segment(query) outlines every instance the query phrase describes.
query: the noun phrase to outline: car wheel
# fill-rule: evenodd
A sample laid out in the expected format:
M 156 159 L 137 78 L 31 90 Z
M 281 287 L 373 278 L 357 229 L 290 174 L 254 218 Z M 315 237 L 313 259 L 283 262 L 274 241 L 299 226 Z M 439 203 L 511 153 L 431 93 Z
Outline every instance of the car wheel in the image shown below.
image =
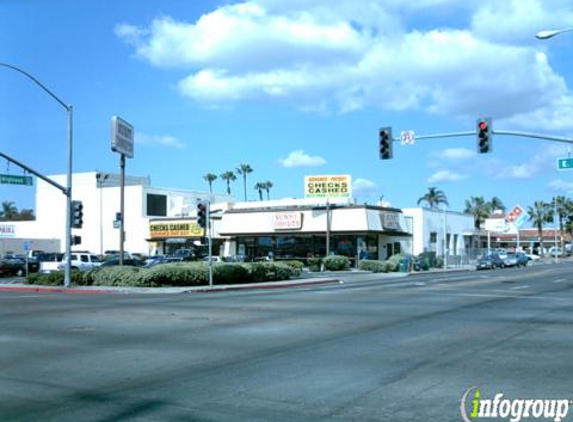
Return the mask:
M 502 269 L 506 267 L 506 266 L 503 262 L 501 265 L 500 263 L 500 268 L 502 268 Z
M 16 272 L 16 276 L 20 277 L 24 275 L 24 270 L 22 269 L 18 269 Z

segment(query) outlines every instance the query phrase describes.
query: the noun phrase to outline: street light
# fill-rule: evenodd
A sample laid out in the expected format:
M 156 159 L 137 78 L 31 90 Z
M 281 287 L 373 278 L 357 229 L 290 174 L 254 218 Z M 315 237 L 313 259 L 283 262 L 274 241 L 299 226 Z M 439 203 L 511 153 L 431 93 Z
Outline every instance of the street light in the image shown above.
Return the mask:
M 565 32 L 569 32 L 573 31 L 573 28 L 566 28 L 568 29 L 552 30 L 544 30 L 540 31 L 535 34 L 535 37 L 541 40 L 543 40 L 551 38 L 557 35 Z
M 65 240 L 65 251 L 66 261 L 64 277 L 64 283 L 65 287 L 69 287 L 71 283 L 71 225 L 72 191 L 72 157 L 73 135 L 73 106 L 69 105 L 64 102 L 37 79 L 27 72 L 13 65 L 0 62 L 0 66 L 6 67 L 22 74 L 31 80 L 46 92 L 66 110 L 68 117 L 68 157 L 67 180 L 67 189 L 63 192 L 66 196 L 66 217 Z

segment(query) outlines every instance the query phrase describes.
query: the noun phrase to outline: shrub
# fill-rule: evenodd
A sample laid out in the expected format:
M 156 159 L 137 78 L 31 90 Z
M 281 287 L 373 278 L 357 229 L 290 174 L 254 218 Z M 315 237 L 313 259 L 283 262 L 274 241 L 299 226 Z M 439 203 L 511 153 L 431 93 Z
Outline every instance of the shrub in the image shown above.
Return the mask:
M 54 271 L 46 274 L 38 273 L 31 273 L 27 278 L 25 283 L 29 284 L 52 286 L 64 286 L 64 271 Z M 71 270 L 71 283 L 78 285 L 83 285 L 84 281 L 84 272 L 77 270 Z
M 363 260 L 359 261 L 359 269 L 366 271 L 371 271 L 375 273 L 383 272 L 387 272 L 388 270 L 387 262 L 386 261 L 374 260 Z
M 105 267 L 90 271 L 85 273 L 84 280 L 88 285 L 103 286 L 122 286 L 139 287 L 148 286 L 142 276 L 142 269 L 130 266 L 112 266 L 110 267 Z
M 350 260 L 346 256 L 334 255 L 328 257 L 324 259 L 324 266 L 327 271 L 344 271 L 350 269 Z
M 246 268 L 240 264 L 228 263 L 218 263 L 213 266 L 213 280 L 214 284 L 233 284 L 248 283 L 252 281 L 250 274 L 247 268 Z
M 286 264 L 274 262 L 256 262 L 254 263 L 243 264 L 245 268 L 249 271 L 250 277 L 254 282 L 277 281 L 284 280 L 288 280 L 292 277 L 294 270 Z
M 313 272 L 319 271 L 321 270 L 322 258 L 318 257 L 319 258 L 308 258 L 307 261 L 309 268 L 310 271 L 315 271 Z
M 151 286 L 190 286 L 207 285 L 209 282 L 209 269 L 207 263 L 174 263 L 172 264 L 161 264 L 146 270 L 142 274 L 144 285 Z
M 300 277 L 301 274 L 304 267 L 304 263 L 300 261 L 294 260 L 287 260 L 289 261 L 284 261 L 283 263 L 289 266 L 293 271 L 293 277 Z

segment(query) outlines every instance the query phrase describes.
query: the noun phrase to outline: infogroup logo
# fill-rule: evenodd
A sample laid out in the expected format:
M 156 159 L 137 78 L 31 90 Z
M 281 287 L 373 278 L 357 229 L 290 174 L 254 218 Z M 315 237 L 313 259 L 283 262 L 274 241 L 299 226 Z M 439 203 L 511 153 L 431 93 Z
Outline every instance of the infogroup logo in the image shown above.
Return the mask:
M 504 394 L 500 392 L 495 394 L 492 399 L 483 398 L 480 388 L 474 386 L 465 391 L 462 396 L 460 410 L 462 418 L 465 422 L 475 422 L 481 419 L 494 418 L 509 419 L 510 422 L 520 422 L 522 418 L 530 418 L 540 420 L 552 420 L 555 422 L 559 422 L 566 418 L 573 401 L 568 399 L 510 399 L 504 398 Z

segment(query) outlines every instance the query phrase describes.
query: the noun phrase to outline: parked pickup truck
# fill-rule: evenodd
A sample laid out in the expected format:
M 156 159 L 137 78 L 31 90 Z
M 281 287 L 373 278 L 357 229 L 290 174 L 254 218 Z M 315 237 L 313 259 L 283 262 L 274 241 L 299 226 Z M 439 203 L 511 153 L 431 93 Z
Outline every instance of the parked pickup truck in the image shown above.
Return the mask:
M 71 252 L 71 268 L 74 269 L 85 270 L 101 266 L 101 261 L 98 256 L 90 253 L 78 252 Z M 40 273 L 46 273 L 57 271 L 64 270 L 66 263 L 65 254 L 59 253 L 57 254 L 45 254 L 46 257 L 42 256 L 40 263 Z

